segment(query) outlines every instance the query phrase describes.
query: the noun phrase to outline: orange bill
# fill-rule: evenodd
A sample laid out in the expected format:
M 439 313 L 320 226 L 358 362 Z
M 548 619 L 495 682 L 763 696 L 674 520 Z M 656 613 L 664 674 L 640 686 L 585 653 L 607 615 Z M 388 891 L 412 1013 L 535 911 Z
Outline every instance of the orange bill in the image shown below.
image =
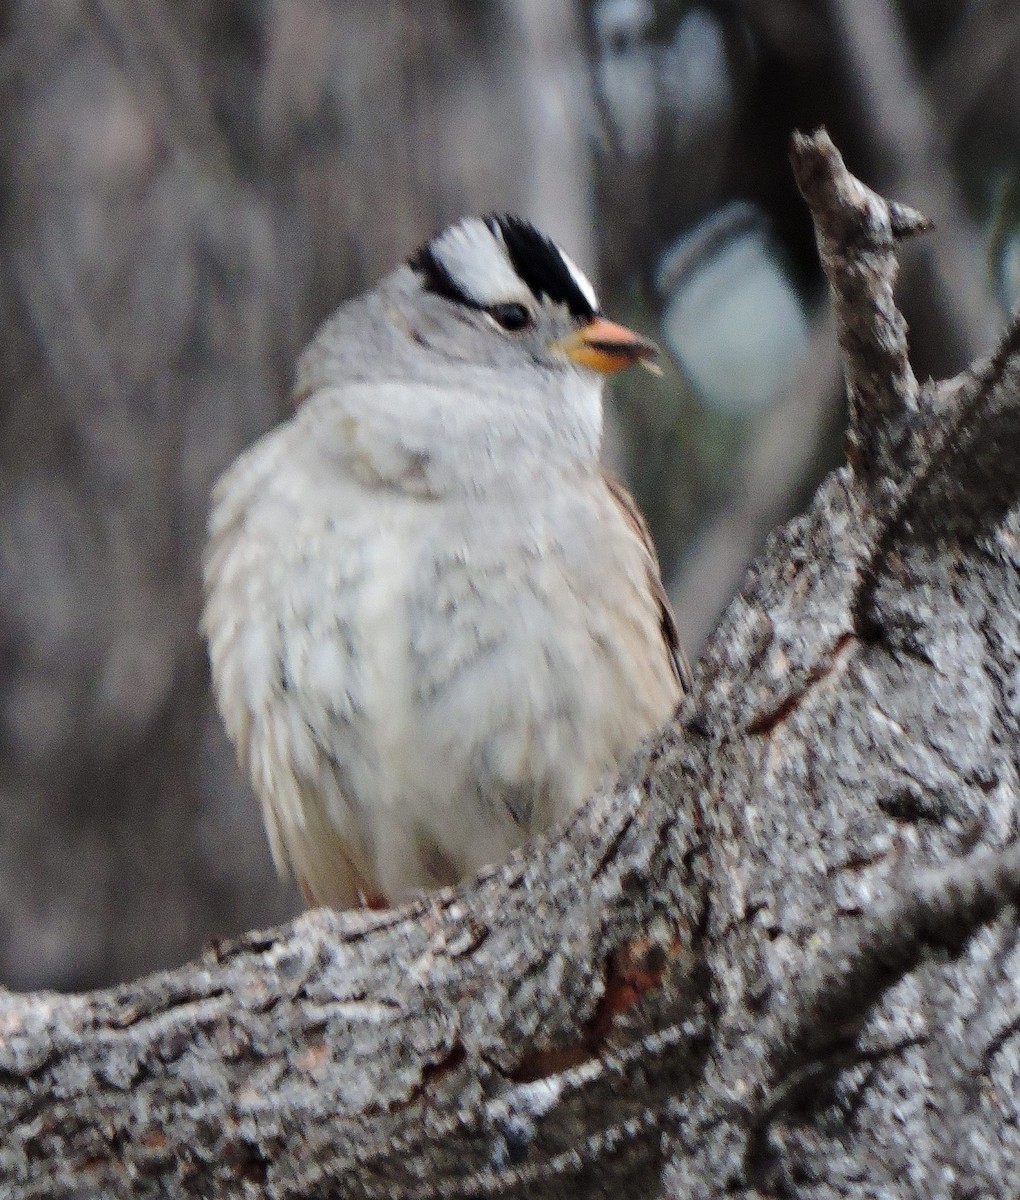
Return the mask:
M 605 374 L 610 374 L 655 356 L 660 352 L 655 344 L 623 326 L 611 322 L 597 315 L 590 323 L 575 333 L 555 343 L 553 347 L 580 364 Z

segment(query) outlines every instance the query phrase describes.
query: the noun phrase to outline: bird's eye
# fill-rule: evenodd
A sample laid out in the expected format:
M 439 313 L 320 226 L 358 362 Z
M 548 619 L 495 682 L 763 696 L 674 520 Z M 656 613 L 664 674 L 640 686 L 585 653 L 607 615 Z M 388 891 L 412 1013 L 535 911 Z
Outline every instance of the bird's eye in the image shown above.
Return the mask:
M 513 332 L 521 331 L 532 324 L 532 315 L 524 305 L 510 302 L 492 305 L 486 309 L 489 316 L 505 330 Z

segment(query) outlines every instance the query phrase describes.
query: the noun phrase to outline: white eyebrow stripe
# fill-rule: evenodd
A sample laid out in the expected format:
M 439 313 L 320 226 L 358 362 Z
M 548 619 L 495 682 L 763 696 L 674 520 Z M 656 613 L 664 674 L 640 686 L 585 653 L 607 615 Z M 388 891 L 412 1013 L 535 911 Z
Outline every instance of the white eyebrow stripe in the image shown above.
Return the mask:
M 590 305 L 594 312 L 599 312 L 600 306 L 594 287 L 567 252 L 557 245 L 556 247 L 562 259 L 578 288 Z

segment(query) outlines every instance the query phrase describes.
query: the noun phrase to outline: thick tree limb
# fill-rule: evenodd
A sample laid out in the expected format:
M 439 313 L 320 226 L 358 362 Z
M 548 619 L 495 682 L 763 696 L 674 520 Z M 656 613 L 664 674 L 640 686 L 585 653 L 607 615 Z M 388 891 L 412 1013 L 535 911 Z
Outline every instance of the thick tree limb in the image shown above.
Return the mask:
M 248 936 L 180 969 L 89 996 L 0 996 L 0 1192 L 18 1196 L 129 1195 L 313 1197 L 851 1195 L 1019 1194 L 1016 904 L 1020 885 L 1017 831 L 1020 610 L 1018 481 L 1020 334 L 1015 326 L 993 359 L 946 385 L 917 384 L 892 296 L 895 239 L 922 222 L 853 180 L 823 133 L 795 142 L 794 161 L 833 289 L 851 401 L 850 466 L 828 478 L 806 515 L 775 535 L 704 653 L 696 691 L 668 730 L 566 829 L 466 888 L 387 914 L 309 914 L 286 928 Z

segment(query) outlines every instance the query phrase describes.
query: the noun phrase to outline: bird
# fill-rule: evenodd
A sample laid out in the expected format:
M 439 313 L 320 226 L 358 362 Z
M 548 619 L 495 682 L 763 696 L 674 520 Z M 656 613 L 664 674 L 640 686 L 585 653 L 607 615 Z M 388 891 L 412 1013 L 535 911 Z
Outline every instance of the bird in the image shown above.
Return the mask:
M 523 217 L 495 214 L 463 218 L 436 235 L 369 291 L 344 303 L 320 328 L 296 363 L 292 414 L 239 456 L 214 485 L 204 564 L 203 626 L 218 711 L 260 803 L 273 859 L 282 873 L 292 869 L 309 904 L 339 909 L 395 906 L 420 893 L 462 882 L 569 815 L 672 715 L 691 679 L 646 523 L 623 483 L 600 462 L 605 377 L 657 354 L 654 343 L 603 316 L 593 285 L 563 249 Z

